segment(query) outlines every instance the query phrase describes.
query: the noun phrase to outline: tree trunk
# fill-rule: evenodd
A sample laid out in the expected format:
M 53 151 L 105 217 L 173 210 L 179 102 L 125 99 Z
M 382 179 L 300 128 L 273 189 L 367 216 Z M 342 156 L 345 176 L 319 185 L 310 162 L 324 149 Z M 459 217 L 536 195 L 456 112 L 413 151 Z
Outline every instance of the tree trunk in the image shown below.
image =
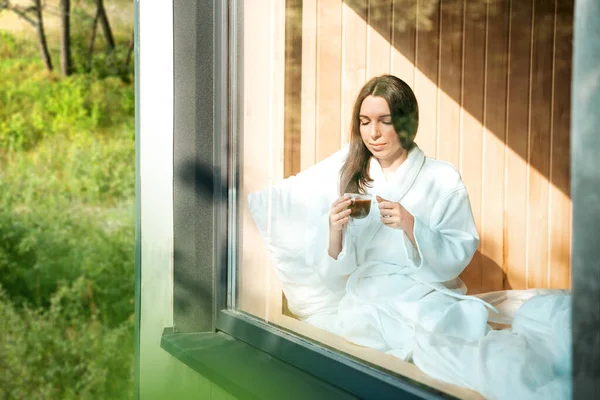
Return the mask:
M 98 9 L 96 13 L 95 17 L 93 21 L 92 32 L 88 49 L 88 70 L 90 70 L 91 72 L 92 66 L 92 58 L 96 36 L 97 26 L 100 16 L 100 10 Z
M 38 37 L 40 48 L 41 55 L 47 70 L 52 72 L 53 68 L 51 57 L 48 49 L 47 44 L 44 28 L 42 11 L 41 0 L 34 0 L 36 9 L 37 21 L 37 29 Z
M 70 44 L 70 0 L 60 0 L 60 7 L 61 29 L 61 72 L 63 76 L 69 76 L 72 72 L 72 64 Z
M 104 35 L 107 45 L 107 51 L 112 52 L 115 48 L 115 42 L 106 12 L 104 7 L 103 0 L 96 0 L 97 7 L 100 17 L 100 21 Z
M 128 47 L 128 49 L 125 63 L 127 67 L 129 65 L 134 48 L 135 33 L 133 30 L 131 37 Z

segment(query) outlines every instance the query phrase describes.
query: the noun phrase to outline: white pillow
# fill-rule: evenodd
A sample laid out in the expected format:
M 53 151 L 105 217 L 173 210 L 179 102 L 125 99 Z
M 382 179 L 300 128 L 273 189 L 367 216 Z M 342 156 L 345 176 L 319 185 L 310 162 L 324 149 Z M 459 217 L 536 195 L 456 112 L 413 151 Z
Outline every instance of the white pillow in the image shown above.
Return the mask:
M 339 278 L 335 281 L 326 281 L 314 272 L 325 259 L 327 254 L 329 230 L 328 221 L 331 204 L 339 197 L 339 173 L 349 149 L 346 147 L 297 175 L 283 180 L 267 188 L 249 195 L 248 202 L 251 213 L 260 234 L 266 244 L 278 277 L 285 293 L 290 311 L 302 319 L 321 312 L 331 312 L 336 309 L 343 293 L 344 283 Z

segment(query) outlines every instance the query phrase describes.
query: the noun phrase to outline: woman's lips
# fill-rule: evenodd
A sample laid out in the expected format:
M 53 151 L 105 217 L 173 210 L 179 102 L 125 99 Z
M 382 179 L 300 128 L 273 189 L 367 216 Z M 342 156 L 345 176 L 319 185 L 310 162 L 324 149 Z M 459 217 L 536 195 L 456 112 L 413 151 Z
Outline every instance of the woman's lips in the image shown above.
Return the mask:
M 384 149 L 385 145 L 386 144 L 371 144 L 372 149 L 376 151 L 379 151 Z

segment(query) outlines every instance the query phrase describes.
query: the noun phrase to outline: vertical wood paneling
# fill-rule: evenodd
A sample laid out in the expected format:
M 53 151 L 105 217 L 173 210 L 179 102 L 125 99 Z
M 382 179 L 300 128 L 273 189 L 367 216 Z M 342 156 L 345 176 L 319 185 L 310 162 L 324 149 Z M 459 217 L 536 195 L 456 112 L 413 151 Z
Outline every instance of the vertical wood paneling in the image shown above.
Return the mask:
M 351 112 L 358 90 L 371 76 L 392 72 L 413 86 L 420 105 L 420 126 L 416 141 L 427 154 L 449 161 L 458 167 L 466 184 L 482 244 L 462 276 L 471 293 L 486 291 L 532 287 L 570 288 L 571 223 L 570 178 L 570 89 L 573 0 L 506 0 L 482 3 L 465 0 L 418 1 L 414 0 L 291 0 L 287 2 L 285 68 L 277 49 L 283 45 L 283 29 L 273 26 L 281 7 L 265 0 L 265 9 L 248 8 L 245 15 L 245 51 L 253 56 L 245 60 L 244 185 L 243 196 L 285 175 L 303 170 L 338 150 L 348 139 Z M 267 310 L 263 293 L 269 288 L 276 295 L 280 290 L 271 274 L 267 255 L 262 253 L 248 215 L 244 215 L 242 236 L 244 252 L 240 274 L 240 302 L 245 310 L 264 317 Z M 279 125 L 283 125 L 280 91 L 284 75 L 275 69 L 285 69 L 285 141 Z M 301 15 L 302 24 L 292 27 L 294 14 Z M 265 142 L 270 144 L 269 157 L 264 157 Z M 269 6 L 279 10 L 266 15 Z M 282 307 L 276 300 L 271 306 Z
M 286 158 L 285 149 L 285 98 L 285 78 L 286 44 L 285 40 L 286 18 L 286 4 L 276 0 L 271 0 L 270 8 L 272 13 L 270 17 L 270 62 L 271 68 L 267 77 L 270 81 L 269 91 L 270 105 L 270 125 L 269 129 L 271 140 L 270 155 L 272 162 L 271 167 L 270 185 L 281 179 L 285 172 L 281 166 Z M 268 291 L 266 309 L 266 320 L 271 321 L 274 315 L 281 315 L 283 307 L 282 287 L 272 262 L 268 262 L 266 282 L 265 286 Z M 290 146 L 289 150 L 293 152 L 296 146 Z
M 408 1 L 392 0 L 393 5 L 392 18 L 392 35 L 391 58 L 391 73 L 403 80 L 414 89 L 415 59 L 415 47 L 417 16 L 417 0 Z
M 302 93 L 300 89 L 302 84 L 302 0 L 287 0 L 285 10 L 285 104 L 284 137 L 284 177 L 294 175 L 300 171 L 301 165 L 301 109 Z
M 301 80 L 302 86 L 300 91 L 302 96 L 301 103 L 301 147 L 300 165 L 302 170 L 306 169 L 311 166 L 316 162 L 316 135 L 317 131 L 316 120 L 316 112 L 317 108 L 316 103 L 317 96 L 316 92 L 317 64 L 317 23 L 318 19 L 317 6 L 317 0 L 302 0 L 302 76 Z
M 506 119 L 507 97 L 507 70 L 508 48 L 509 6 L 508 2 L 503 2 L 492 9 L 488 5 L 488 13 L 486 35 L 487 48 L 486 53 L 485 111 L 484 120 L 485 125 L 483 151 L 483 188 L 481 237 L 482 267 L 482 292 L 502 290 L 504 283 L 503 263 L 504 245 L 503 231 L 504 215 L 504 191 Z
M 317 5 L 318 18 L 317 25 L 318 32 L 317 47 L 317 146 L 316 162 L 320 161 L 341 148 L 341 122 L 340 118 L 342 86 L 341 81 L 342 45 L 342 0 L 318 0 Z
M 269 259 L 265 248 L 260 242 L 260 236 L 254 224 L 247 205 L 247 198 L 248 194 L 261 188 L 266 182 L 270 173 L 269 158 L 264 156 L 261 160 L 250 156 L 258 149 L 259 141 L 249 139 L 259 132 L 259 121 L 270 121 L 269 107 L 258 107 L 258 104 L 268 101 L 268 97 L 263 96 L 269 91 L 263 89 L 269 85 L 266 79 L 259 71 L 259 67 L 254 60 L 260 57 L 269 58 L 269 45 L 260 46 L 259 42 L 269 34 L 268 14 L 258 13 L 255 7 L 245 7 L 244 41 L 243 46 L 245 57 L 243 76 L 244 86 L 243 123 L 243 131 L 242 148 L 245 156 L 242 161 L 242 193 L 240 197 L 242 202 L 242 215 L 240 239 L 242 244 L 241 265 L 237 273 L 237 307 L 261 318 L 265 318 L 266 293 L 268 292 L 265 281 Z M 262 134 L 262 140 L 270 140 L 268 129 L 263 129 Z M 258 248 L 257 253 L 249 250 L 254 247 Z M 257 57 L 247 57 L 253 53 Z M 269 1 L 265 1 L 263 6 L 267 5 Z
M 458 167 L 460 152 L 460 101 L 462 89 L 462 66 L 463 42 L 462 38 L 463 20 L 463 3 L 441 0 L 440 44 L 439 77 L 438 93 L 439 107 L 438 112 L 439 116 L 437 146 L 437 158 L 447 161 Z
M 367 46 L 366 37 L 367 39 L 367 0 L 353 0 L 347 1 L 343 4 L 343 28 L 342 74 L 343 78 L 342 93 L 341 122 L 342 144 L 348 143 L 350 135 L 350 130 L 351 118 L 354 102 L 361 88 L 367 79 L 366 72 Z
M 274 0 L 262 0 L 260 6 L 252 7 L 245 7 L 244 36 L 244 59 L 243 80 L 244 84 L 243 115 L 243 130 L 242 147 L 244 156 L 242 161 L 241 226 L 241 262 L 237 277 L 238 288 L 237 307 L 261 318 L 268 318 L 270 286 L 277 280 L 272 274 L 272 266 L 263 241 L 251 217 L 247 203 L 248 194 L 261 189 L 283 178 L 283 158 L 284 138 L 283 134 L 284 114 L 284 69 L 285 64 L 284 43 L 284 8 L 277 5 L 281 3 Z M 265 14 L 264 9 L 270 10 Z
M 388 0 L 368 0 L 368 7 L 367 45 L 367 78 L 371 78 L 377 76 L 390 73 L 391 52 L 390 47 L 392 34 L 391 30 L 392 16 L 392 2 Z
M 556 288 L 570 287 L 571 231 L 570 171 L 570 110 L 571 94 L 570 85 L 572 50 L 573 12 L 573 0 L 562 0 L 557 3 L 555 26 L 554 30 L 555 40 L 553 87 L 553 119 L 551 151 L 550 185 L 550 242 L 549 287 Z
M 506 141 L 506 172 L 505 217 L 504 231 L 505 241 L 505 264 L 504 268 L 507 278 L 505 285 L 513 289 L 524 289 L 526 285 L 526 254 L 528 234 L 526 230 L 527 210 L 527 175 L 529 92 L 530 83 L 529 79 L 530 63 L 531 34 L 532 6 L 532 1 L 511 0 L 510 5 L 509 66 L 507 136 Z
M 532 56 L 531 106 L 530 117 L 529 160 L 528 239 L 528 254 L 527 287 L 546 287 L 548 275 L 547 269 L 548 261 L 548 218 L 549 186 L 548 179 L 549 173 L 552 109 L 552 76 L 553 54 L 554 1 L 542 0 L 534 0 L 534 9 Z
M 437 130 L 437 97 L 439 57 L 439 30 L 440 4 L 435 2 L 426 2 L 418 1 L 417 6 L 417 27 L 415 77 L 414 89 L 418 102 L 424 106 L 419 108 L 419 129 L 415 140 L 427 156 L 435 156 L 436 152 Z
M 481 246 L 462 276 L 473 293 L 504 288 L 547 287 L 567 287 L 570 274 L 570 229 L 569 166 L 570 54 L 572 3 L 559 1 L 556 24 L 552 12 L 555 3 L 539 2 L 533 16 L 533 1 L 508 0 L 486 3 L 463 0 L 415 1 L 346 0 L 342 6 L 341 29 L 338 25 L 339 3 L 320 1 L 304 1 L 304 15 L 318 13 L 319 32 L 313 36 L 312 22 L 304 20 L 302 46 L 317 44 L 318 71 L 315 82 L 318 110 L 302 110 L 303 127 L 311 118 L 318 120 L 313 137 L 303 128 L 302 169 L 339 148 L 335 131 L 340 127 L 344 144 L 349 132 L 349 119 L 356 94 L 364 82 L 372 76 L 386 72 L 388 60 L 392 72 L 413 86 L 420 104 L 421 116 L 417 141 L 428 155 L 449 161 L 459 167 L 469 193 L 481 240 Z M 302 91 L 311 95 L 311 69 L 303 64 Z M 336 92 L 339 56 L 341 61 L 341 101 Z M 303 155 L 312 142 L 319 149 L 312 159 Z M 310 63 L 311 52 L 303 49 L 303 63 Z M 303 98 L 303 105 L 311 102 Z
M 482 206 L 482 152 L 484 88 L 485 54 L 485 15 L 474 14 L 469 12 L 469 3 L 465 1 L 464 41 L 463 92 L 463 100 L 461 112 L 461 129 L 460 168 L 463 179 L 468 191 L 475 221 L 479 230 L 481 226 Z M 479 249 L 469 265 L 461 275 L 471 293 L 481 293 L 482 283 L 482 255 Z

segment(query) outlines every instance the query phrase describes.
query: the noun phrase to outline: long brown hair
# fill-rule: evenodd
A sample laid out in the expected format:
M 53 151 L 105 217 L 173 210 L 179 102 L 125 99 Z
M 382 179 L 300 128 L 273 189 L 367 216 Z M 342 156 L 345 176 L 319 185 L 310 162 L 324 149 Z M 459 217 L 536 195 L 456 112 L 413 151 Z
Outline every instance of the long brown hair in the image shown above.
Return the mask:
M 391 75 L 384 75 L 370 79 L 362 88 L 355 102 L 352 115 L 351 128 L 351 142 L 348 156 L 341 170 L 340 179 L 340 193 L 364 193 L 372 180 L 369 175 L 369 161 L 372 155 L 363 142 L 360 131 L 360 108 L 365 98 L 371 95 L 384 98 L 387 102 L 390 109 L 393 125 L 402 147 L 408 151 L 414 146 L 414 139 L 416 135 L 418 126 L 418 103 L 412 90 L 403 80 Z

